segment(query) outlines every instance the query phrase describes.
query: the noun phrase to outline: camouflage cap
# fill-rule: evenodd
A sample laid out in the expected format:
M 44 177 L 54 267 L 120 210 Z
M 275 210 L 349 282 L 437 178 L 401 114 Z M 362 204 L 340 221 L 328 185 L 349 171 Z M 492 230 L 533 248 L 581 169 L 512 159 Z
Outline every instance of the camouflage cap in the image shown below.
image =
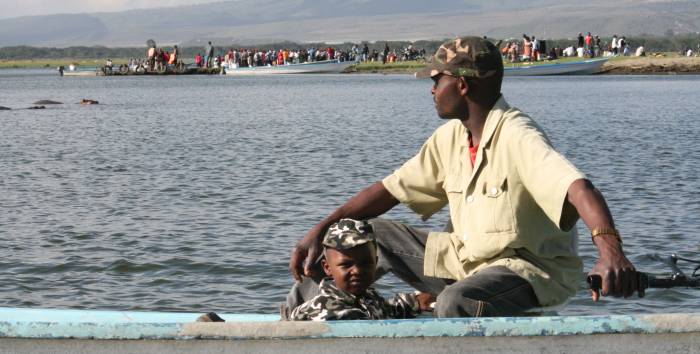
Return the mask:
M 339 221 L 331 226 L 326 233 L 322 243 L 324 246 L 341 250 L 349 249 L 366 243 L 375 241 L 372 225 L 366 221 L 360 221 L 346 218 Z
M 496 46 L 488 40 L 477 37 L 461 37 L 446 42 L 441 45 L 425 68 L 420 71 L 416 72 L 415 76 L 419 78 L 426 78 L 433 77 L 440 74 L 444 74 L 459 77 L 468 77 L 481 78 L 490 77 L 500 72 L 503 73 L 503 64 L 500 52 Z

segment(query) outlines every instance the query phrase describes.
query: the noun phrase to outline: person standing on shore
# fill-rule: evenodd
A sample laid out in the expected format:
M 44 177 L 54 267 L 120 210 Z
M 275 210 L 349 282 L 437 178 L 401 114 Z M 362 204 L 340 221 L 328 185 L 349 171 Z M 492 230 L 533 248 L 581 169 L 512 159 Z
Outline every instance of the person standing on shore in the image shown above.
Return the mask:
M 207 45 L 206 44 L 204 53 L 205 51 L 204 63 L 206 68 L 210 68 L 212 64 L 214 53 L 214 46 L 213 46 L 211 41 L 209 41 Z
M 387 62 L 388 57 L 390 50 L 390 49 L 387 42 L 385 42 L 385 47 L 384 47 L 382 60 L 383 64 L 386 64 Z
M 523 34 L 523 45 L 522 54 L 523 52 L 522 59 L 523 61 L 527 61 L 531 60 L 532 56 L 532 43 L 529 37 L 525 34 Z
M 174 45 L 173 51 L 170 55 L 168 62 L 169 65 L 176 65 L 179 55 L 180 55 L 178 46 L 176 45 Z
M 149 71 L 154 70 L 155 66 L 156 49 L 155 46 L 151 46 L 148 48 L 147 55 L 147 67 Z
M 434 315 L 441 317 L 513 316 L 535 307 L 561 304 L 576 292 L 580 283 L 583 264 L 577 253 L 578 241 L 575 225 L 580 217 L 591 231 L 591 239 L 601 255 L 588 275 L 602 278 L 602 291 L 592 291 L 593 301 L 607 295 L 628 297 L 637 291 L 643 296 L 643 290 L 638 289 L 636 269 L 622 251 L 622 242 L 603 196 L 579 170 L 553 147 L 543 130 L 527 115 L 507 103 L 501 93 L 504 70 L 500 51 L 490 42 L 478 37 L 463 37 L 443 43 L 427 66 L 415 75 L 433 79 L 432 93 L 438 115 L 448 121 L 436 130 L 416 155 L 387 177 L 361 191 L 313 227 L 292 250 L 289 268 L 297 282 L 291 290 L 282 310 L 292 309 L 318 294 L 323 234 L 328 227 L 344 218 L 367 220 L 372 225 L 378 247 L 377 278 L 389 271 L 421 292 L 437 295 Z M 443 232 L 427 232 L 396 222 L 376 218 L 395 207 L 402 202 L 425 220 L 446 206 L 450 209 L 449 229 Z
M 577 43 L 577 47 L 579 48 L 583 48 L 584 46 L 584 38 L 582 33 L 579 33 L 578 37 L 576 38 L 578 39 Z
M 531 43 L 532 47 L 532 57 L 534 61 L 539 61 L 540 51 L 540 44 L 539 39 L 538 41 L 534 35 L 533 34 Z
M 590 32 L 587 32 L 587 34 L 585 38 L 585 46 L 586 52 L 589 56 L 594 57 L 593 48 L 593 38 Z

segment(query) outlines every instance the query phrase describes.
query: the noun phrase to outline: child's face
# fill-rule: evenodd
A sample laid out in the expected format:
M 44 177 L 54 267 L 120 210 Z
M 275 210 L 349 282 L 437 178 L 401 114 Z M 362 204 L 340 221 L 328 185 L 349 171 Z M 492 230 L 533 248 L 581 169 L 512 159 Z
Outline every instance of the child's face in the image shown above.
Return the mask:
M 325 254 L 325 258 L 322 263 L 325 273 L 333 278 L 338 287 L 355 295 L 359 295 L 365 292 L 368 287 L 374 282 L 377 262 L 376 246 L 372 243 L 368 243 L 346 250 L 339 250 L 331 248 L 326 249 Z

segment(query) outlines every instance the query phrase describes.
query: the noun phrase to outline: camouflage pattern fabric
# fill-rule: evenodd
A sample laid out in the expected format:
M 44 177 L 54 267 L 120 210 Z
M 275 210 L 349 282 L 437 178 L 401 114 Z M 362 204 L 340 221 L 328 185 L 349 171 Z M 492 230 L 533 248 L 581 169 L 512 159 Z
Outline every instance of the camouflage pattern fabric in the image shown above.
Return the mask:
M 503 72 L 503 64 L 501 54 L 497 47 L 492 43 L 485 39 L 477 37 L 461 37 L 443 43 L 433 56 L 430 63 L 422 70 L 414 75 L 419 78 L 427 78 L 442 74 L 458 77 L 487 78 Z
M 322 242 L 324 246 L 336 249 L 343 250 L 349 249 L 370 242 L 374 242 L 376 238 L 373 232 L 372 225 L 366 221 L 361 221 L 345 218 L 331 225 L 327 231 Z
M 324 278 L 320 284 L 320 294 L 294 309 L 289 316 L 289 320 L 296 321 L 356 320 L 392 319 L 399 318 L 413 318 L 420 313 L 420 308 L 415 294 L 410 293 L 398 294 L 391 300 L 387 300 L 382 297 L 372 288 L 368 288 L 364 295 L 357 296 L 338 288 L 332 278 Z

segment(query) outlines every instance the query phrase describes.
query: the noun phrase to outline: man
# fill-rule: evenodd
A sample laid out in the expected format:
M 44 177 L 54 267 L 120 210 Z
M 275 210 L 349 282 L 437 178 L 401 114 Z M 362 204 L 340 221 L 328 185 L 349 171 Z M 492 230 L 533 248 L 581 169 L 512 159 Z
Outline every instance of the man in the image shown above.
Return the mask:
M 579 33 L 577 39 L 578 39 L 577 43 L 577 47 L 581 48 L 584 47 L 584 37 L 582 33 Z
M 211 68 L 212 66 L 213 59 L 214 53 L 214 47 L 211 42 L 210 40 L 207 45 L 205 47 L 205 56 L 204 61 L 206 69 L 207 68 Z
M 540 53 L 540 44 L 539 39 L 538 41 L 534 35 L 533 34 L 531 43 L 532 49 L 532 59 L 535 61 L 539 61 Z
M 585 38 L 585 48 L 587 53 L 591 56 L 593 56 L 593 38 L 590 32 L 587 32 L 587 34 Z
M 385 46 L 383 51 L 383 55 L 382 59 L 384 65 L 385 63 L 386 65 L 388 57 L 390 50 L 390 49 L 387 42 L 385 42 Z
M 294 306 L 316 295 L 323 231 L 342 218 L 365 219 L 379 216 L 402 202 L 426 219 L 449 203 L 451 229 L 445 232 L 425 232 L 402 224 L 380 219 L 372 220 L 379 251 L 377 276 L 390 271 L 419 291 L 436 295 L 435 315 L 441 317 L 486 316 L 512 316 L 535 307 L 561 304 L 576 292 L 581 279 L 582 263 L 577 254 L 576 222 L 580 216 L 591 230 L 592 240 L 601 255 L 589 275 L 602 278 L 602 290 L 592 292 L 593 300 L 597 301 L 600 295 L 631 296 L 637 288 L 636 271 L 622 251 L 621 240 L 603 196 L 575 167 L 553 148 L 541 128 L 525 114 L 509 106 L 500 93 L 504 66 L 499 51 L 492 43 L 477 37 L 464 37 L 443 43 L 427 68 L 417 73 L 417 77 L 430 77 L 435 82 L 432 91 L 438 116 L 450 120 L 435 131 L 417 154 L 391 175 L 360 192 L 309 231 L 292 252 L 290 266 L 293 276 L 298 280 L 288 297 L 286 306 Z

